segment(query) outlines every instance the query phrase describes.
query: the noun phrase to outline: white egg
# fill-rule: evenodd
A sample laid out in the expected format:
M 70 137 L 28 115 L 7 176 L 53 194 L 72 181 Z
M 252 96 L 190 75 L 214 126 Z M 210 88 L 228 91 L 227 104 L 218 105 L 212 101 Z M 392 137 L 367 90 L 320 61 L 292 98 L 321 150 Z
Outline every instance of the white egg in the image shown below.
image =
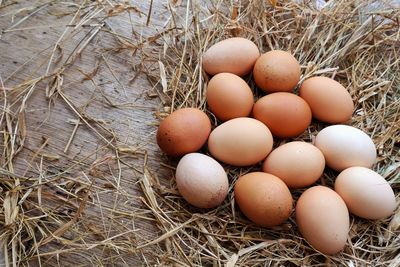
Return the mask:
M 323 154 L 325 158 L 327 166 L 335 170 L 340 171 L 353 166 L 360 166 L 369 168 L 376 162 L 376 148 L 371 138 L 361 130 L 351 126 L 343 125 L 334 125 L 325 128 L 318 133 L 315 142 L 315 146 L 319 148 Z
M 180 193 L 186 201 L 194 206 L 201 208 L 212 208 L 217 206 L 223 202 L 227 195 L 229 185 L 227 176 L 224 169 L 217 161 L 210 157 L 199 153 L 190 153 L 181 158 L 176 169 L 176 181 L 178 189 Z

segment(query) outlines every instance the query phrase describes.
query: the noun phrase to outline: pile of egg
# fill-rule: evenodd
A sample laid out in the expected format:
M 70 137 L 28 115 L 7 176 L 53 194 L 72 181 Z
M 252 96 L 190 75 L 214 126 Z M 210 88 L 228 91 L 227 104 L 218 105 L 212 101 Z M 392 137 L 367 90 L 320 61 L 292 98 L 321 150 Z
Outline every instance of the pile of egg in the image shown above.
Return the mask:
M 308 188 L 301 194 L 295 206 L 295 218 L 299 231 L 311 246 L 324 254 L 334 254 L 344 249 L 350 227 L 349 212 L 361 218 L 376 220 L 386 218 L 393 214 L 396 207 L 395 195 L 390 185 L 382 176 L 370 169 L 376 160 L 376 148 L 371 138 L 358 128 L 342 124 L 351 118 L 354 108 L 351 96 L 341 84 L 327 77 L 310 77 L 299 86 L 299 96 L 291 92 L 299 84 L 301 73 L 299 62 L 289 52 L 273 50 L 261 55 L 256 45 L 246 38 L 231 38 L 216 43 L 205 52 L 202 58 L 203 69 L 212 77 L 208 83 L 206 95 L 209 109 L 223 123 L 212 130 L 210 120 L 204 112 L 195 108 L 183 108 L 175 111 L 161 122 L 157 134 L 157 144 L 167 155 L 181 157 L 176 170 L 176 181 L 179 192 L 188 203 L 200 208 L 214 208 L 223 202 L 228 193 L 229 182 L 226 172 L 218 161 L 234 166 L 250 166 L 262 162 L 262 170 L 245 174 L 238 178 L 234 187 L 235 202 L 246 217 L 259 226 L 270 227 L 280 225 L 290 217 L 294 205 L 290 189 Z M 328 126 L 317 134 L 314 144 L 298 141 L 287 142 L 273 150 L 273 138 L 293 138 L 303 133 L 311 123 L 313 117 L 319 121 L 335 125 Z M 336 179 L 333 190 L 325 186 L 313 185 L 323 174 L 325 165 L 339 173 Z M 241 77 L 252 72 L 256 86 L 268 94 L 255 101 L 252 90 Z M 206 144 L 212 157 L 196 152 Z

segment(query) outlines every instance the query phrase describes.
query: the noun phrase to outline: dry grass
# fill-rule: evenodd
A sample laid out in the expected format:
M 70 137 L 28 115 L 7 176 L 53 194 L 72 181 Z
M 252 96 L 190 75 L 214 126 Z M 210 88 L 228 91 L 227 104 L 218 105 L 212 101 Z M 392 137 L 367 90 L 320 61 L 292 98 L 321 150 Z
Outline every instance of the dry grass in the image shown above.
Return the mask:
M 351 232 L 345 249 L 342 253 L 329 257 L 314 251 L 299 234 L 292 216 L 284 225 L 270 229 L 259 228 L 248 221 L 235 206 L 232 187 L 239 175 L 260 167 L 242 168 L 226 167 L 231 183 L 228 199 L 218 208 L 211 210 L 198 210 L 188 205 L 179 195 L 173 181 L 148 164 L 147 144 L 126 146 L 121 140 L 120 133 L 103 121 L 95 119 L 75 104 L 64 90 L 64 73 L 78 66 L 76 60 L 99 32 L 113 36 L 117 45 L 108 53 L 121 54 L 128 50 L 132 58 L 140 52 L 142 61 L 134 67 L 136 72 L 144 73 L 149 81 L 156 89 L 150 97 L 159 96 L 163 108 L 154 114 L 160 119 L 172 110 L 187 106 L 205 108 L 205 90 L 208 78 L 201 69 L 200 55 L 212 44 L 229 36 L 242 36 L 253 40 L 263 52 L 277 48 L 291 51 L 302 64 L 302 80 L 313 75 L 333 76 L 348 88 L 356 105 L 355 114 L 350 124 L 362 129 L 372 137 L 378 149 L 379 157 L 375 169 L 391 183 L 399 203 L 400 199 L 400 70 L 400 9 L 386 7 L 368 8 L 368 1 L 331 1 L 330 5 L 319 11 L 312 5 L 281 1 L 273 8 L 267 1 L 211 1 L 206 5 L 197 0 L 185 6 L 178 1 L 170 1 L 165 14 L 169 18 L 162 32 L 143 38 L 140 33 L 133 33 L 140 41 L 132 41 L 108 24 L 109 19 L 130 12 L 146 16 L 146 25 L 156 18 L 133 5 L 117 4 L 108 1 L 86 2 L 73 6 L 73 12 L 65 15 L 70 17 L 73 30 L 66 30 L 59 38 L 64 42 L 83 29 L 79 26 L 89 22 L 97 22 L 83 36 L 71 54 L 54 69 L 51 64 L 59 59 L 63 51 L 57 43 L 47 48 L 50 56 L 42 58 L 46 70 L 19 84 L 7 88 L 7 79 L 2 78 L 2 113 L 0 118 L 2 139 L 0 218 L 1 218 L 0 243 L 6 265 L 61 265 L 70 258 L 78 259 L 82 265 L 127 265 L 228 266 L 388 266 L 395 267 L 400 265 L 400 211 L 398 207 L 395 215 L 385 220 L 369 221 L 351 217 Z M 41 83 L 45 84 L 47 102 L 62 102 L 77 118 L 71 122 L 75 126 L 67 145 L 57 154 L 45 154 L 46 140 L 26 160 L 26 170 L 15 170 L 14 163 L 27 148 L 23 145 L 27 137 L 25 112 L 31 96 Z M 43 171 L 46 165 L 63 157 L 62 153 L 69 150 L 79 125 L 84 125 L 102 144 L 86 157 L 64 165 L 62 170 L 51 173 Z M 314 121 L 309 130 L 297 139 L 310 141 L 324 125 Z M 125 85 L 107 62 L 107 56 L 100 59 L 126 94 Z M 331 185 L 336 174 L 328 169 L 318 183 Z M 133 191 L 125 187 L 124 180 L 135 178 Z M 92 81 L 97 72 L 97 67 L 85 75 L 85 80 Z M 128 108 L 113 102 L 103 95 L 108 105 L 120 109 Z M 164 169 L 172 169 L 177 161 L 165 162 Z M 251 77 L 246 77 L 258 96 L 262 94 L 252 84 Z M 8 8 L 9 3 L 0 1 L 0 8 Z M 149 143 L 155 143 L 153 124 L 153 134 L 149 136 Z M 5 29 L 3 35 L 19 26 L 17 21 L 14 28 Z M 44 5 L 35 6 L 32 10 L 48 8 Z M 296 199 L 302 190 L 295 190 L 293 194 Z M 32 12 L 22 18 L 28 19 L 36 14 Z

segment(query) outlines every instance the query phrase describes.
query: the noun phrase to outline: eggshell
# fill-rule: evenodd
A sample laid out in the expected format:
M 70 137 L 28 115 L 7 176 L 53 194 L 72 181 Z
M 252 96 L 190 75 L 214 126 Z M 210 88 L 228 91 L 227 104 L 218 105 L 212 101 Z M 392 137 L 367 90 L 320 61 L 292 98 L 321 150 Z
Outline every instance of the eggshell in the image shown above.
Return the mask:
M 306 190 L 299 198 L 296 205 L 296 221 L 300 232 L 307 241 L 312 246 L 317 250 L 325 254 L 332 255 L 337 253 L 342 250 L 345 246 L 349 231 L 349 214 L 345 203 L 337 193 L 327 187 L 321 186 L 315 186 Z
M 251 41 L 247 39 L 239 37 L 234 37 L 219 42 L 211 46 L 203 55 L 202 62 L 203 69 L 210 75 L 214 75 L 218 73 L 227 72 L 242 76 L 250 73 L 257 59 L 260 55 L 258 47 Z
M 375 220 L 387 218 L 393 214 L 396 207 L 396 200 L 393 190 L 387 181 L 379 174 L 365 167 L 351 167 L 346 169 L 340 173 L 335 182 L 335 190 L 344 200 L 350 212 L 362 218 Z
M 213 157 L 221 161 L 236 166 L 246 166 L 255 164 L 264 159 L 269 154 L 272 149 L 273 142 L 273 138 L 268 128 L 263 123 L 251 118 L 236 118 L 223 123 L 212 131 L 209 137 L 208 144 L 208 148 Z
M 253 172 L 240 177 L 237 181 L 234 188 L 235 200 L 241 210 L 250 220 L 259 225 L 265 227 L 275 226 L 279 225 L 288 219 L 292 210 L 292 204 L 293 202 L 291 194 L 284 182 L 274 175 L 260 172 Z
M 317 181 L 324 171 L 325 163 L 324 157 L 321 151 L 310 143 L 295 141 L 282 145 L 271 152 L 263 163 L 263 171 L 275 175 L 284 181 L 289 188 L 300 188 L 308 186 Z
M 283 92 L 270 94 L 259 99 L 255 104 L 253 108 L 253 117 L 262 122 L 268 127 L 274 136 L 282 138 L 294 137 L 299 135 L 305 131 L 311 122 L 312 116 L 311 111 L 307 103 L 300 97 L 291 93 Z
M 217 161 L 210 157 L 199 153 L 190 153 L 181 158 L 176 169 L 176 181 L 178 189 L 180 193 L 186 201 L 194 206 L 201 208 L 212 208 L 217 206 L 223 202 L 227 195 L 229 185 L 227 176 L 222 166 Z
M 350 119 L 354 110 L 354 105 L 350 94 L 341 84 L 334 80 L 326 77 L 312 77 L 303 82 L 300 88 L 299 94 L 309 105 L 315 118 L 321 121 L 334 124 L 346 122 Z
M 326 161 L 326 165 L 335 170 L 340 171 L 350 167 L 357 166 L 366 167 L 370 168 L 376 161 L 376 148 L 371 138 L 362 131 L 354 127 L 343 125 L 334 125 L 325 128 L 318 133 L 316 137 L 315 144 L 323 153 Z
M 261 55 L 257 60 L 254 66 L 253 72 L 254 80 L 258 87 L 264 91 L 268 93 L 277 92 L 287 92 L 293 90 L 299 82 L 301 73 L 299 62 L 289 52 L 278 50 L 273 50 Z
M 207 115 L 199 109 L 193 108 L 183 108 L 172 113 L 160 123 L 157 133 L 157 142 L 160 148 L 167 154 L 171 156 L 181 156 L 185 154 L 199 150 L 205 143 L 211 131 L 211 124 Z
M 249 115 L 252 109 L 254 101 L 253 98 L 253 94 L 250 88 L 242 78 L 234 74 L 228 73 L 220 73 L 216 75 L 209 81 L 207 89 L 207 102 L 209 107 L 217 118 L 223 121 L 239 117 L 245 117 Z

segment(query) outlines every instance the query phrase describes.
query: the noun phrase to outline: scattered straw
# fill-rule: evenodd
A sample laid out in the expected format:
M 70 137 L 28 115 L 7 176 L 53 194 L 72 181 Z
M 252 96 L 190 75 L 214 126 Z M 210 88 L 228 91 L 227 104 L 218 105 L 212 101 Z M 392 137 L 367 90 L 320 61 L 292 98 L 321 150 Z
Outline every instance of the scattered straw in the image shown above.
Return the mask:
M 155 147 L 155 133 L 158 121 L 174 110 L 184 107 L 198 107 L 208 112 L 215 126 L 218 122 L 207 109 L 204 95 L 209 77 L 201 69 L 201 55 L 212 44 L 227 37 L 242 36 L 253 40 L 263 53 L 274 48 L 291 51 L 302 64 L 302 80 L 315 74 L 333 77 L 347 87 L 357 108 L 350 124 L 368 133 L 373 139 L 378 149 L 378 161 L 374 168 L 388 180 L 400 201 L 400 49 L 400 7 L 384 1 L 331 1 L 318 8 L 309 1 L 188 1 L 170 0 L 162 5 L 156 1 L 134 5 L 107 0 L 76 3 L 50 1 L 23 6 L 17 2 L 0 1 L 0 21 L 5 24 L 0 34 L 0 39 L 29 31 L 51 29 L 46 25 L 35 26 L 26 24 L 38 16 L 66 17 L 63 23 L 58 22 L 51 26 L 58 29 L 55 41 L 21 64 L 7 76 L 1 73 L 1 111 L 0 222 L 0 263 L 7 266 L 30 265 L 85 265 L 108 266 L 116 265 L 207 266 L 396 266 L 400 266 L 400 210 L 386 220 L 370 221 L 351 216 L 351 229 L 345 250 L 337 255 L 328 257 L 313 250 L 299 234 L 293 216 L 282 225 L 271 229 L 258 228 L 244 217 L 234 203 L 233 186 L 238 176 L 261 167 L 240 168 L 226 167 L 231 185 L 228 197 L 222 205 L 212 210 L 196 210 L 181 198 L 172 179 L 175 160 L 168 161 Z M 101 109 L 101 105 L 121 116 L 135 116 L 141 112 L 151 114 L 141 120 L 141 135 L 132 140 L 119 126 L 97 116 L 91 110 Z M 46 137 L 34 147 L 30 146 L 33 133 L 51 125 L 53 111 L 57 104 L 64 107 L 67 136 L 63 144 L 53 149 L 58 132 Z M 78 71 L 81 81 L 94 91 L 84 92 L 89 98 L 83 101 L 69 93 L 76 84 L 71 78 Z M 31 124 L 31 100 L 40 101 L 47 114 L 38 126 Z M 314 122 L 308 131 L 296 139 L 310 141 L 325 124 Z M 130 97 L 130 86 L 145 77 L 149 89 Z M 97 57 L 89 69 L 80 68 L 85 55 L 94 51 Z M 74 144 L 89 138 L 91 151 L 77 152 Z M 319 183 L 331 186 L 336 173 L 327 170 Z M 130 72 L 122 75 L 115 65 L 118 60 L 130 66 Z M 255 87 L 250 77 L 246 77 L 257 97 L 263 95 Z M 31 72 L 22 79 L 17 78 L 31 65 Z M 303 190 L 294 190 L 293 195 L 296 200 Z M 101 43 L 103 39 L 112 40 L 112 45 Z M 118 93 L 110 93 L 111 84 Z M 162 25 L 154 30 L 153 23 Z M 145 121 L 154 115 L 154 121 Z M 156 97 L 163 107 L 157 106 Z M 42 99 L 37 97 L 43 91 Z

